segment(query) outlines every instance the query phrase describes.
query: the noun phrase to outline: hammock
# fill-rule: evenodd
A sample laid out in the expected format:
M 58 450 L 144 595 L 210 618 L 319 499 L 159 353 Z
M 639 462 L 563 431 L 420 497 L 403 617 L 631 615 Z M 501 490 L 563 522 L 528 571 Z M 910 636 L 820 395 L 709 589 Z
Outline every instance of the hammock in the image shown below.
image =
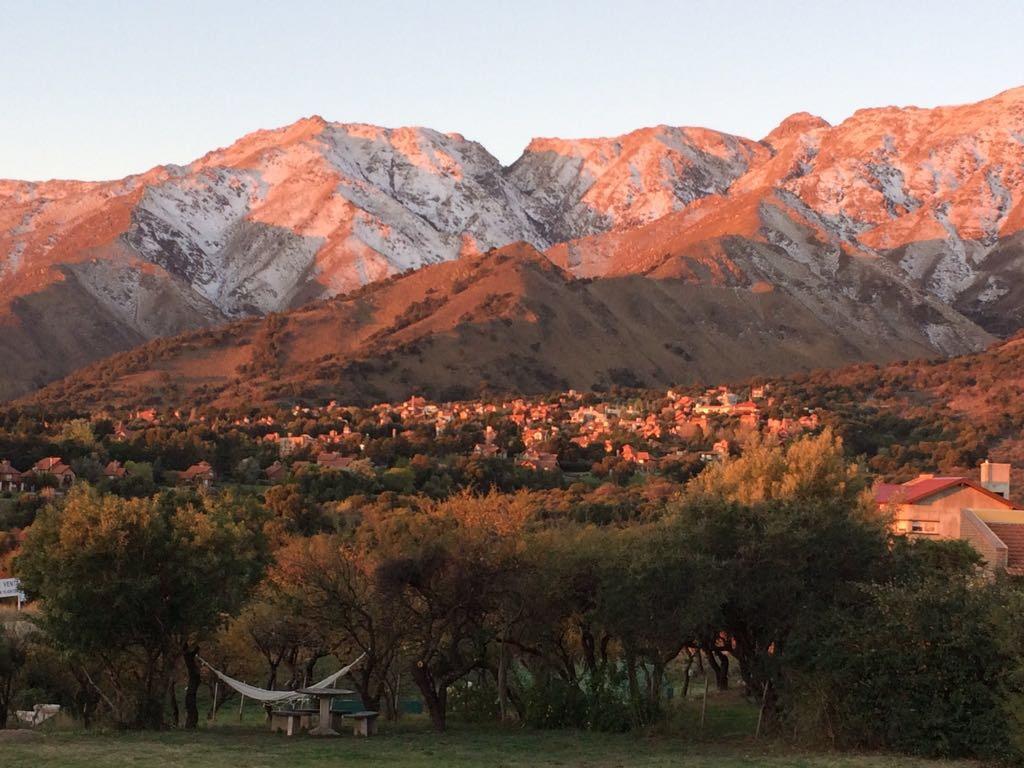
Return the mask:
M 200 662 L 212 671 L 219 679 L 244 697 L 266 703 L 272 703 L 301 697 L 305 695 L 295 691 L 274 691 L 255 687 L 233 678 L 216 669 L 202 658 L 198 657 Z M 366 657 L 364 652 L 356 660 L 324 679 L 308 687 L 311 688 L 329 688 L 340 678 L 347 674 Z

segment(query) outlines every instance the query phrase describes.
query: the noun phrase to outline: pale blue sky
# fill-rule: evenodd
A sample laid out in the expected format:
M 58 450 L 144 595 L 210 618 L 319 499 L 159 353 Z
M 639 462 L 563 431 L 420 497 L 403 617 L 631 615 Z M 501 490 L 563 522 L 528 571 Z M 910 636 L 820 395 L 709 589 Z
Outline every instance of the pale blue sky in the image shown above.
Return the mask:
M 988 1 L 776 2 L 548 1 L 329 2 L 313 0 L 229 1 L 0 0 L 0 178 L 113 178 L 168 162 L 185 163 L 254 129 L 287 124 L 305 115 L 394 126 L 425 125 L 477 139 L 507 164 L 515 159 L 532 136 L 607 136 L 658 123 L 707 126 L 760 138 L 789 113 L 808 109 L 836 123 L 860 107 L 892 104 L 928 106 L 977 100 L 1024 83 L 1024 3 Z

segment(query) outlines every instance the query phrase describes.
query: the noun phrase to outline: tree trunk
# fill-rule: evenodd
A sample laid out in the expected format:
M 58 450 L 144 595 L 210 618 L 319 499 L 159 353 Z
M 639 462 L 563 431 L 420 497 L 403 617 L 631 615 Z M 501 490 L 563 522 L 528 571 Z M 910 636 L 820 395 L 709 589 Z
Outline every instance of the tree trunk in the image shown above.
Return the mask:
M 0 730 L 6 728 L 8 720 L 8 713 L 11 702 L 13 691 L 13 684 L 14 672 L 12 671 L 10 675 L 0 681 Z
M 690 690 L 692 668 L 695 660 L 695 654 L 688 649 L 686 650 L 687 658 L 684 666 L 682 687 L 681 694 L 681 698 L 685 701 L 688 696 L 689 688 Z
M 597 665 L 596 646 L 594 636 L 585 625 L 580 625 L 580 639 L 584 655 L 584 662 L 587 670 L 592 676 L 597 670 Z
M 709 664 L 715 675 L 716 686 L 719 691 L 724 691 L 728 690 L 729 680 L 729 660 L 727 654 L 712 648 L 704 650 Z
M 87 675 L 83 673 L 79 667 L 73 667 L 73 674 L 78 684 L 78 690 L 75 695 L 75 701 L 81 714 L 83 722 L 83 726 L 87 729 L 91 728 L 92 724 L 93 714 L 96 706 L 100 701 L 100 697 L 94 689 Z
M 276 690 L 278 670 L 280 662 L 280 658 L 276 663 L 274 662 L 268 661 L 269 670 L 268 678 L 266 686 L 268 690 Z
M 130 722 L 136 728 L 144 730 L 163 730 L 165 726 L 165 698 L 167 691 L 167 676 L 164 663 L 160 663 L 158 668 L 159 654 L 154 653 L 148 656 L 142 685 L 138 693 L 139 697 L 134 708 L 134 717 Z M 120 707 L 118 717 L 127 720 L 131 715 L 124 711 L 124 707 Z
M 353 676 L 357 690 L 364 704 L 364 708 L 373 711 L 380 711 L 380 707 L 382 695 L 381 685 L 375 683 L 375 675 L 372 668 L 368 663 L 364 668 L 360 674 Z
M 316 664 L 323 655 L 315 652 L 305 663 L 303 673 L 303 686 L 307 686 L 313 684 Z
M 422 696 L 433 726 L 436 731 L 441 732 L 446 731 L 447 688 L 443 686 L 436 688 L 429 672 L 422 663 L 413 664 L 412 671 L 413 678 Z
M 197 704 L 197 695 L 201 680 L 201 672 L 198 661 L 198 646 L 190 648 L 186 646 L 182 654 L 187 674 L 187 686 L 184 699 L 186 714 L 185 729 L 194 729 L 198 727 L 199 715 Z
M 168 692 L 169 702 L 171 709 L 173 727 L 177 728 L 180 724 L 180 712 L 177 699 L 176 690 L 176 685 L 172 679 L 168 687 Z
M 627 675 L 631 706 L 633 712 L 634 726 L 639 726 L 642 720 L 640 711 L 642 698 L 641 697 L 637 673 L 636 660 L 635 654 L 630 648 L 625 649 Z
M 729 658 L 727 654 L 717 650 L 712 652 L 717 659 L 720 665 L 715 669 L 716 677 L 716 681 L 719 691 L 726 691 L 729 687 Z
M 662 689 L 665 676 L 665 664 L 656 659 L 652 663 L 652 669 L 649 679 L 650 686 L 649 693 L 650 697 L 651 711 L 654 712 L 659 710 L 661 706 Z
M 499 650 L 499 660 L 497 674 L 497 679 L 499 712 L 500 722 L 507 722 L 508 718 L 508 699 L 507 682 L 508 648 L 503 635 L 500 643 Z

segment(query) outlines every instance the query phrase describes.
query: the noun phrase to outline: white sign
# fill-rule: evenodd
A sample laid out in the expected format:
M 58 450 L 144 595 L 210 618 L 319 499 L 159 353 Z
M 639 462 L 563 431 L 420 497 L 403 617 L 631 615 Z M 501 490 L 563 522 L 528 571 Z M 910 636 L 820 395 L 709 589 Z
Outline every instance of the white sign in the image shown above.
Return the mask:
M 21 587 L 19 579 L 15 578 L 5 578 L 0 580 L 0 598 L 14 597 L 18 597 L 22 595 Z

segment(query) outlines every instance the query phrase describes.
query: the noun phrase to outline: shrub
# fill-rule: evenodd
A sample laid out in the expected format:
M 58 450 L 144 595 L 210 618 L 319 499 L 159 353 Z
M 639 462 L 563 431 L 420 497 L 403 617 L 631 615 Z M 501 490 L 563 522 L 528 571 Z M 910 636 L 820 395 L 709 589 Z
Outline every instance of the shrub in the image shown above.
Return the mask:
M 560 678 L 551 676 L 540 678 L 527 688 L 524 698 L 525 722 L 534 727 L 543 729 L 574 728 L 604 732 L 626 732 L 633 726 L 633 718 L 628 693 L 619 673 L 607 674 L 597 673 L 586 677 L 578 686 Z
M 818 642 L 811 669 L 790 679 L 796 705 L 790 713 L 792 721 L 821 728 L 840 746 L 889 750 L 930 756 L 1003 758 L 1012 755 L 1011 735 L 1018 729 L 1014 713 L 1021 701 L 1014 650 L 1017 621 L 1014 606 L 1020 598 L 998 587 L 930 577 L 921 581 L 865 586 L 867 603 L 859 609 L 837 611 L 830 631 Z

